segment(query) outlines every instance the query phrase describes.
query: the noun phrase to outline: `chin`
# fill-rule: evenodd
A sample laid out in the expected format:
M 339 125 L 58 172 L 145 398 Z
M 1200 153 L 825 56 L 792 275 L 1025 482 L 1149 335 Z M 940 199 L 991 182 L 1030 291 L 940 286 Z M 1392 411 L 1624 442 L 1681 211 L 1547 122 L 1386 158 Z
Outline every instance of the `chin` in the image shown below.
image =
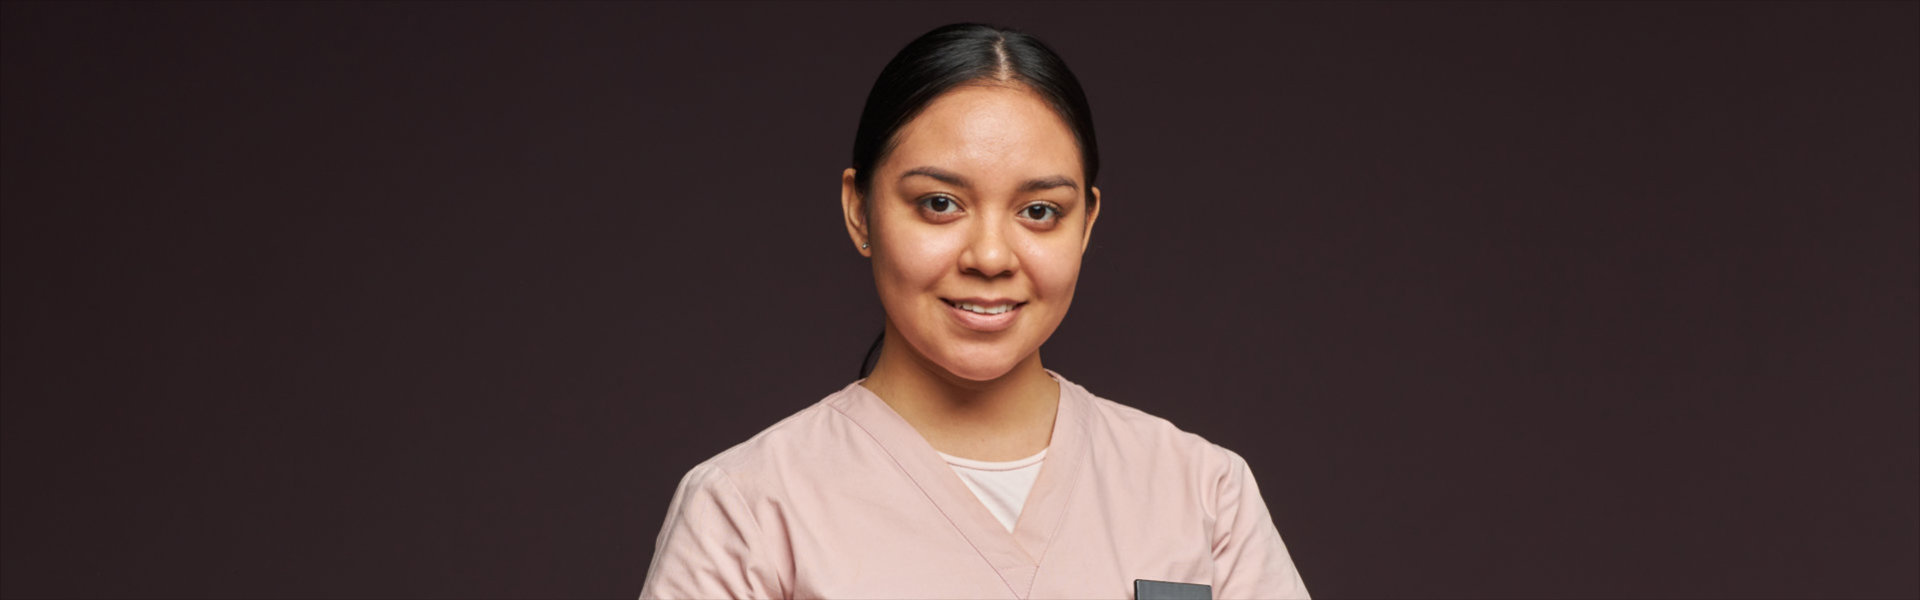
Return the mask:
M 981 382 L 994 380 L 1004 376 L 1022 362 L 1023 355 L 1013 351 L 993 351 L 989 349 L 982 349 L 977 352 L 942 357 L 933 361 L 955 376 L 972 381 Z
M 972 381 L 983 382 L 998 379 L 1012 370 L 1014 363 L 1006 363 L 1002 364 L 982 365 L 967 364 L 963 365 L 943 365 L 949 372 L 958 377 Z

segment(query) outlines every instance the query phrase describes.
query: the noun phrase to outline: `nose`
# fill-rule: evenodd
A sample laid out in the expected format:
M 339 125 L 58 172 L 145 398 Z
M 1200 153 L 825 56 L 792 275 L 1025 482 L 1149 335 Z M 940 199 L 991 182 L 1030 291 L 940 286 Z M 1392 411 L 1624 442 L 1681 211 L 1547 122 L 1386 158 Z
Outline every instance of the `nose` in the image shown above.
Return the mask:
M 1013 248 L 1008 242 L 1008 235 L 1000 224 L 993 224 L 991 219 L 976 219 L 970 229 L 969 238 L 959 257 L 959 265 L 963 272 L 972 272 L 990 279 L 1013 273 L 1019 268 L 1018 259 Z

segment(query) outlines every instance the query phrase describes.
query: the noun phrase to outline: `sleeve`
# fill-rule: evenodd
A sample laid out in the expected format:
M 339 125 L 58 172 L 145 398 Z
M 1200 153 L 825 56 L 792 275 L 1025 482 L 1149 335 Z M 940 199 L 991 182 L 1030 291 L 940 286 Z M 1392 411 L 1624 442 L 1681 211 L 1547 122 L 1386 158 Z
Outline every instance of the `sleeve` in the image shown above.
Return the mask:
M 769 543 L 743 494 L 723 470 L 709 462 L 691 469 L 679 483 L 668 510 L 640 595 L 641 599 L 668 598 L 773 598 L 786 596 L 777 571 L 766 559 Z
M 1273 521 L 1247 462 L 1234 452 L 1221 448 L 1227 458 L 1227 466 L 1218 481 L 1216 523 L 1213 538 L 1214 577 L 1213 597 L 1218 599 L 1251 598 L 1309 598 L 1308 592 Z

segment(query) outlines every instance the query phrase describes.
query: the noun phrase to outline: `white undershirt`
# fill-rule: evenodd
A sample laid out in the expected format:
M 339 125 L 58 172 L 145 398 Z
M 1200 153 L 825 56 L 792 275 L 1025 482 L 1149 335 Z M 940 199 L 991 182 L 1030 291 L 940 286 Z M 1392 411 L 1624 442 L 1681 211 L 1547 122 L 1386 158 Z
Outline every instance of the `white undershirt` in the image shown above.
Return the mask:
M 989 462 L 962 458 L 942 453 L 938 453 L 997 519 L 1011 532 L 1040 470 L 1046 453 L 1045 449 L 1032 456 L 1006 462 Z

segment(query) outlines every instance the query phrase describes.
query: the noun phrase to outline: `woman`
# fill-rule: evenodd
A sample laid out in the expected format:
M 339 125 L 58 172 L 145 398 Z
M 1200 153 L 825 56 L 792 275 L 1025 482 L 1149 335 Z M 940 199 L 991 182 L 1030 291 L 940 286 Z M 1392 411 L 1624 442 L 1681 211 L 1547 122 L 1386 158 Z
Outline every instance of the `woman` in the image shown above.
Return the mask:
M 1072 300 L 1082 257 L 1100 210 L 1094 128 L 1081 87 L 1061 59 L 1031 36 L 983 25 L 961 24 L 938 28 L 911 42 L 883 69 L 868 98 L 856 137 L 852 167 L 842 173 L 842 207 L 852 244 L 869 259 L 887 319 L 871 374 L 690 470 L 675 493 L 641 597 L 1123 598 L 1199 592 L 1221 598 L 1307 596 L 1247 465 L 1239 456 L 1152 415 L 1100 398 L 1042 366 L 1038 350 L 1061 322 Z

